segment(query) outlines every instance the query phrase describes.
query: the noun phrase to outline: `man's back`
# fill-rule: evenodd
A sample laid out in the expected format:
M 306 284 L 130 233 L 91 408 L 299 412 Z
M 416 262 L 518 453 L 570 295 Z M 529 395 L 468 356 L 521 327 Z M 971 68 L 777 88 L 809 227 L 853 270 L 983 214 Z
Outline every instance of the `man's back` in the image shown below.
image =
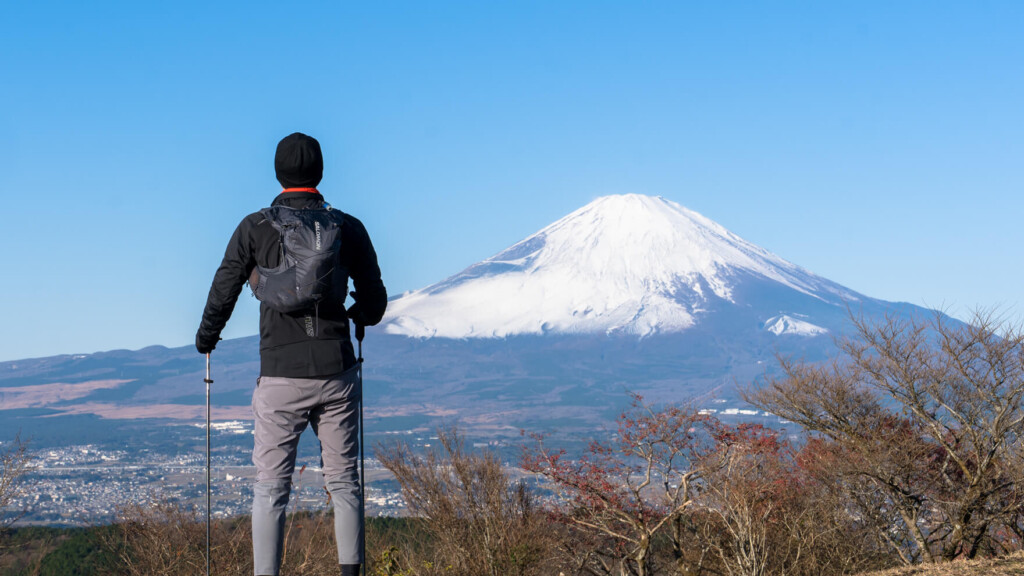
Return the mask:
M 343 218 L 339 273 L 334 280 L 338 285 L 335 290 L 342 298 L 323 300 L 316 309 L 296 314 L 282 314 L 263 304 L 260 310 L 260 332 L 261 374 L 266 376 L 315 377 L 339 373 L 352 366 L 355 358 L 350 338 L 349 315 L 363 325 L 375 325 L 382 317 L 386 307 L 387 297 L 374 249 L 363 224 L 353 216 L 342 213 Z M 280 235 L 260 211 L 245 217 L 235 230 L 226 250 L 224 259 L 214 278 L 200 330 L 204 336 L 220 332 L 229 317 L 243 285 L 250 278 L 255 266 L 276 267 L 280 261 Z M 316 191 L 284 191 L 273 201 L 272 206 L 285 206 L 297 209 L 322 207 L 325 199 Z M 343 304 L 350 277 L 357 296 L 357 304 L 348 310 Z

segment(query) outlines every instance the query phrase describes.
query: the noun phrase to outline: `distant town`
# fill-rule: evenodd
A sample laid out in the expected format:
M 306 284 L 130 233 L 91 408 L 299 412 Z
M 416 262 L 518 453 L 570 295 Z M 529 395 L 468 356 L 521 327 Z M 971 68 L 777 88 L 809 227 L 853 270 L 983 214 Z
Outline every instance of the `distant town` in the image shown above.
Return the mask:
M 166 501 L 195 507 L 198 513 L 206 506 L 205 423 L 167 425 L 157 440 L 132 439 L 130 444 L 112 441 L 55 447 L 31 447 L 35 469 L 25 480 L 30 484 L 25 495 L 11 503 L 10 510 L 26 511 L 19 525 L 85 526 L 116 521 L 120 509 L 130 504 Z M 251 463 L 253 422 L 244 420 L 231 420 L 212 423 L 211 469 L 213 517 L 223 518 L 250 514 L 255 468 Z M 306 432 L 300 442 L 290 507 L 293 511 L 328 509 L 328 504 L 321 473 L 317 439 L 311 432 Z M 368 457 L 365 462 L 367 481 L 367 514 L 375 516 L 400 516 L 406 513 L 399 486 L 391 474 L 374 458 Z M 370 455 L 376 442 L 404 441 L 417 451 L 425 451 L 436 446 L 437 436 L 414 431 L 386 431 L 367 439 L 367 451 Z M 759 411 L 721 406 L 699 410 L 726 420 L 759 420 L 770 425 L 788 424 Z M 475 449 L 496 450 L 509 468 L 516 468 L 518 447 L 501 440 L 469 439 L 467 444 Z
M 205 440 L 205 424 L 170 427 L 165 447 L 156 446 L 130 452 L 115 446 L 89 444 L 34 450 L 35 471 L 26 479 L 30 486 L 26 495 L 11 503 L 11 509 L 28 511 L 19 523 L 23 525 L 90 525 L 114 521 L 120 509 L 131 503 L 145 503 L 161 500 L 196 506 L 197 511 L 205 505 L 205 452 L 195 450 L 169 451 L 170 446 L 193 446 L 196 439 Z M 213 511 L 214 517 L 228 517 L 249 514 L 255 470 L 250 461 L 252 421 L 227 421 L 213 424 L 214 451 L 211 460 Z M 292 503 L 293 510 L 327 509 L 327 501 L 316 451 L 315 436 L 309 434 L 314 442 L 300 445 Z M 371 515 L 402 515 L 405 508 L 397 484 L 376 459 L 368 458 L 365 463 L 368 482 L 367 513 Z M 405 440 L 412 445 L 427 448 L 436 437 L 409 435 Z

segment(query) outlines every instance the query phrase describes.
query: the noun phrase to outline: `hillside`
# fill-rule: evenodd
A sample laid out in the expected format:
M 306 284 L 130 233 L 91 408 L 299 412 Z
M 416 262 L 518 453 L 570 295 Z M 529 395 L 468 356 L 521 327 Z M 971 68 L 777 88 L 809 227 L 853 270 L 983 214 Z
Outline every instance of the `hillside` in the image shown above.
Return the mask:
M 864 576 L 1019 576 L 1024 575 L 1024 552 L 1018 552 L 1002 558 L 957 562 L 945 564 L 912 567 L 865 573 Z
M 520 429 L 537 429 L 589 436 L 618 412 L 631 390 L 657 401 L 697 400 L 718 413 L 733 414 L 748 407 L 738 400 L 734 386 L 746 384 L 776 366 L 776 353 L 820 361 L 834 354 L 833 338 L 849 330 L 849 315 L 931 315 L 922 308 L 870 298 L 808 271 L 738 236 L 710 219 L 667 199 L 633 194 L 599 198 L 493 256 L 435 284 L 393 298 L 383 324 L 369 330 L 365 345 L 367 421 L 372 434 L 430 430 L 443 421 L 458 420 L 468 432 L 494 442 L 517 437 Z M 167 419 L 192 421 L 201 418 L 203 364 L 191 345 L 173 349 L 161 347 L 0 363 L 0 432 L 47 437 L 55 427 L 42 425 L 42 418 Z M 246 420 L 259 362 L 256 337 L 221 342 L 212 358 L 214 419 Z M 88 437 L 97 427 L 74 427 L 77 438 Z

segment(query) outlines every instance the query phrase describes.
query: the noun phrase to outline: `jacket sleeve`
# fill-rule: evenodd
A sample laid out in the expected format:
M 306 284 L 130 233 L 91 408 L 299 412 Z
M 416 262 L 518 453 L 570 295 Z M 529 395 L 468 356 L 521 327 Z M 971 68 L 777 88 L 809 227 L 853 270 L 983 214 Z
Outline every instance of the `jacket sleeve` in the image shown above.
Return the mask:
M 250 236 L 251 224 L 247 218 L 238 225 L 229 242 L 222 261 L 215 274 L 197 334 L 197 341 L 215 344 L 232 313 L 239 295 L 255 264 Z
M 349 308 L 349 317 L 366 326 L 372 326 L 378 324 L 384 315 L 387 304 L 387 296 L 386 289 L 382 281 L 376 254 L 369 236 L 362 223 L 357 219 L 351 217 L 347 223 L 350 231 L 349 239 L 352 249 L 349 253 L 348 271 L 353 283 L 355 303 Z

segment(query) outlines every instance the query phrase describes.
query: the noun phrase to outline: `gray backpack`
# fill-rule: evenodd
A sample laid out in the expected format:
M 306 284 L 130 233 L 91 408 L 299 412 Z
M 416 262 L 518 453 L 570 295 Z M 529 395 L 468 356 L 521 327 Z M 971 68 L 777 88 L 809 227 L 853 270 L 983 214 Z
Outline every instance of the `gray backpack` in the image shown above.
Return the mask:
M 334 293 L 340 264 L 341 236 L 343 214 L 325 203 L 323 208 L 309 209 L 295 209 L 284 206 L 266 208 L 260 211 L 280 235 L 280 259 L 278 267 L 270 268 L 257 266 L 248 281 L 255 297 L 275 311 L 288 314 L 312 310 L 317 307 L 320 301 Z

